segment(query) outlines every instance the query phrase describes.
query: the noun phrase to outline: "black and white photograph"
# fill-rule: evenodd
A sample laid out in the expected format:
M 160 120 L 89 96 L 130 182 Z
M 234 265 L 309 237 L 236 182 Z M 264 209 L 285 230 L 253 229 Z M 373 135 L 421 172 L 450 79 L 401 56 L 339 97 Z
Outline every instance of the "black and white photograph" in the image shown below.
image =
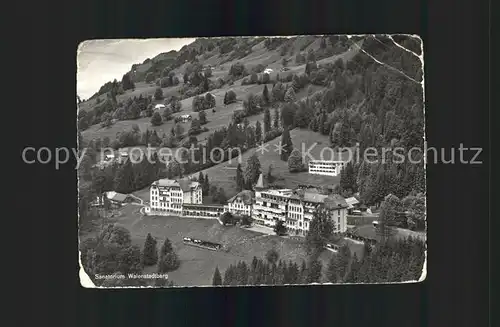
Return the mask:
M 324 286 L 328 285 L 418 283 L 427 278 L 427 254 L 426 165 L 424 45 L 420 36 L 411 34 L 261 36 L 142 39 L 100 39 L 81 42 L 77 50 L 77 116 L 75 135 L 78 139 L 77 160 L 78 213 L 79 271 L 80 284 L 87 288 L 250 287 L 294 285 Z

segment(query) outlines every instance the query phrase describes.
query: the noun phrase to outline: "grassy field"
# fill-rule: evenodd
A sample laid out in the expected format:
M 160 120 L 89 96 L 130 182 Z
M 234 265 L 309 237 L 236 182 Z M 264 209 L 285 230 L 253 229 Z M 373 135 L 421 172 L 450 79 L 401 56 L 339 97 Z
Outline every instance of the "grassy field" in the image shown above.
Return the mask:
M 425 232 L 418 232 L 400 228 L 395 228 L 393 237 L 398 239 L 407 238 L 410 236 L 420 238 L 424 240 L 427 238 Z M 360 236 L 368 238 L 374 238 L 378 239 L 380 237 L 376 233 L 375 229 L 372 224 L 365 225 L 356 227 L 356 233 Z
M 158 242 L 158 249 L 166 238 L 170 240 L 181 262 L 181 267 L 177 270 L 169 273 L 169 278 L 180 286 L 211 285 L 214 270 L 217 266 L 222 272 L 230 265 L 240 260 L 250 262 L 254 256 L 264 258 L 267 251 L 272 248 L 276 249 L 283 260 L 289 260 L 300 263 L 307 258 L 302 239 L 294 239 L 279 237 L 275 235 L 267 235 L 233 226 L 223 226 L 213 219 L 199 219 L 157 216 L 141 216 L 139 212 L 141 206 L 129 204 L 119 209 L 121 215 L 106 220 L 106 224 L 113 223 L 125 227 L 130 231 L 133 244 L 143 248 L 146 236 L 149 232 Z M 182 242 L 182 238 L 186 236 L 224 244 L 228 251 L 212 251 L 186 245 Z M 325 270 L 331 256 L 336 254 L 326 250 L 319 256 Z M 95 229 L 81 234 L 80 240 L 96 236 L 96 229 L 100 228 L 100 222 L 96 221 Z M 362 245 L 348 242 L 352 253 L 356 252 L 359 258 L 362 254 Z M 145 273 L 156 272 L 156 265 L 144 269 Z
M 263 258 L 269 249 L 274 248 L 278 251 L 281 259 L 294 261 L 301 263 L 306 257 L 302 241 L 282 238 L 274 235 L 266 235 L 235 227 L 221 226 L 217 220 L 207 219 L 197 219 L 173 217 L 147 216 L 141 219 L 135 211 L 140 207 L 129 205 L 123 208 L 129 211 L 126 215 L 120 218 L 117 223 L 129 229 L 132 235 L 133 244 L 143 247 L 144 241 L 148 233 L 156 238 L 160 247 L 165 238 L 169 238 L 181 262 L 180 268 L 173 272 L 169 273 L 169 277 L 179 286 L 211 285 L 211 280 L 216 266 L 223 272 L 230 265 L 240 260 L 251 261 L 254 256 Z M 186 236 L 224 244 L 227 246 L 228 252 L 220 251 L 212 251 L 185 245 L 181 239 Z M 325 266 L 333 253 L 326 251 L 320 257 Z M 156 267 L 146 267 L 145 272 L 154 272 Z
M 216 266 L 223 272 L 229 265 L 241 260 L 250 262 L 254 256 L 264 258 L 267 251 L 272 248 L 277 249 L 281 259 L 294 261 L 300 263 L 307 258 L 302 240 L 285 238 L 274 235 L 266 235 L 237 227 L 220 225 L 216 219 L 201 219 L 155 216 L 146 216 L 141 218 L 139 211 L 140 206 L 132 205 L 126 205 L 120 209 L 122 216 L 111 220 L 131 231 L 133 244 L 143 247 L 146 236 L 149 232 L 158 242 L 158 248 L 167 237 L 171 242 L 182 264 L 178 270 L 169 273 L 169 277 L 179 286 L 211 285 L 212 277 Z M 187 236 L 223 244 L 227 247 L 228 252 L 220 251 L 212 251 L 186 245 L 182 242 L 182 238 Z M 319 257 L 325 268 L 333 253 L 325 250 Z M 359 258 L 363 247 L 354 243 L 350 245 L 351 251 L 356 252 Z M 145 267 L 145 272 L 155 272 L 156 267 Z M 91 232 L 89 236 L 95 236 Z
M 280 159 L 279 153 L 275 151 L 276 145 L 280 142 L 281 136 L 267 143 L 269 152 L 262 154 L 255 149 L 251 149 L 242 155 L 240 160 L 244 169 L 248 158 L 256 152 L 259 158 L 263 173 L 267 173 L 269 166 L 272 165 L 273 176 L 278 178 L 278 183 L 283 185 L 288 188 L 293 188 L 300 184 L 311 184 L 320 186 L 325 185 L 335 185 L 340 181 L 340 176 L 334 176 L 312 175 L 307 172 L 295 173 L 288 172 L 288 164 Z M 294 129 L 290 133 L 294 147 L 299 149 L 305 153 L 309 148 L 313 147 L 309 152 L 313 158 L 321 159 L 321 152 L 324 148 L 329 146 L 329 141 L 327 136 L 312 132 L 308 130 Z M 236 157 L 231 162 L 227 161 L 202 171 L 205 176 L 207 173 L 211 181 L 218 186 L 223 187 L 228 197 L 235 195 L 237 191 L 234 179 L 235 173 L 234 167 L 239 163 Z M 334 153 L 333 159 L 345 158 L 347 153 L 340 154 Z M 324 159 L 330 159 L 330 151 L 324 151 Z

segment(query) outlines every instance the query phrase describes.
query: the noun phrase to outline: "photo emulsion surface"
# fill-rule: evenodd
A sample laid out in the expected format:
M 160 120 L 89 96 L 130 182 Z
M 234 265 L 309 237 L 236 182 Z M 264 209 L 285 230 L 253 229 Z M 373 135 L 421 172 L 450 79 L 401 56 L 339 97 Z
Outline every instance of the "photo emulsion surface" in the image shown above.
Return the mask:
M 142 287 L 325 285 L 418 282 L 426 277 L 426 197 L 423 41 L 416 35 L 310 35 L 285 37 L 235 37 L 176 39 L 91 40 L 79 44 L 77 58 L 78 212 L 80 279 L 82 286 L 103 288 Z

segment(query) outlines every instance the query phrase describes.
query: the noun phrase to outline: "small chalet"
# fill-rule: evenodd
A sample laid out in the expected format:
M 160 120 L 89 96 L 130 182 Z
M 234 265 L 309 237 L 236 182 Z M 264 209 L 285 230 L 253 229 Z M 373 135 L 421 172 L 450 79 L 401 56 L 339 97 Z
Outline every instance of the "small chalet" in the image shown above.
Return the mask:
M 359 200 L 358 200 L 354 197 L 350 197 L 345 199 L 346 203 L 347 201 L 348 207 L 348 214 L 352 214 L 354 210 L 359 210 Z

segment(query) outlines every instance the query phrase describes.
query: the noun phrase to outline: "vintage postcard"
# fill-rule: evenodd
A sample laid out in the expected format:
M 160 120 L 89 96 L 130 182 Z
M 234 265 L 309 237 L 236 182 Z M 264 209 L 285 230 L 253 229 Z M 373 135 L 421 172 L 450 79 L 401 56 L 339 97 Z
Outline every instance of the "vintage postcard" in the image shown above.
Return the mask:
M 426 278 L 426 172 L 425 165 L 424 46 L 420 37 L 406 34 L 385 35 L 326 35 L 157 39 L 90 40 L 79 44 L 77 58 L 78 213 L 80 278 L 81 286 L 98 288 L 153 287 L 200 287 L 359 284 L 419 282 Z

